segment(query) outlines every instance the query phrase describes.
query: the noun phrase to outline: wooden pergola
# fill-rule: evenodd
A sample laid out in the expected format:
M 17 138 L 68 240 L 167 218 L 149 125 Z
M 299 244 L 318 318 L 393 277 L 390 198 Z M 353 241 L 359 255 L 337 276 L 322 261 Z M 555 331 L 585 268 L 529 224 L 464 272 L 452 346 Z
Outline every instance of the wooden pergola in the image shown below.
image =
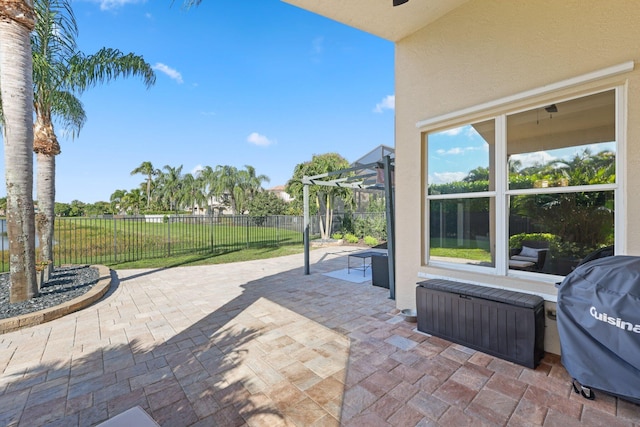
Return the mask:
M 390 155 L 385 155 L 381 161 L 365 164 L 358 164 L 352 167 L 340 170 L 312 176 L 304 176 L 302 180 L 303 186 L 304 221 L 304 274 L 309 276 L 310 272 L 309 254 L 310 238 L 309 228 L 310 224 L 309 193 L 309 186 L 314 185 L 332 187 L 339 187 L 356 189 L 379 190 L 384 191 L 386 200 L 387 243 L 390 298 L 395 300 L 395 273 L 394 228 L 395 221 L 394 208 L 393 174 L 395 165 Z M 356 174 L 346 177 L 341 176 L 351 172 L 356 172 Z

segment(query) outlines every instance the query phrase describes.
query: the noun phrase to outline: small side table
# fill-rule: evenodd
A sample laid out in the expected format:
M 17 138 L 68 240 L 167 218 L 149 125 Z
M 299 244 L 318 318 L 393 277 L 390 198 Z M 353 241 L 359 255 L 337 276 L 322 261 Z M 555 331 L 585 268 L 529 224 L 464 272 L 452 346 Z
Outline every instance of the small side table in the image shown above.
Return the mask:
M 357 270 L 361 270 L 363 272 L 363 276 L 366 276 L 366 271 L 371 265 L 371 257 L 377 255 L 379 252 L 371 251 L 366 251 L 362 252 L 354 253 L 348 255 L 348 275 L 351 269 Z M 362 259 L 362 265 L 353 267 L 350 266 L 350 261 L 351 257 L 358 258 Z M 369 263 L 367 263 L 367 258 L 369 259 Z

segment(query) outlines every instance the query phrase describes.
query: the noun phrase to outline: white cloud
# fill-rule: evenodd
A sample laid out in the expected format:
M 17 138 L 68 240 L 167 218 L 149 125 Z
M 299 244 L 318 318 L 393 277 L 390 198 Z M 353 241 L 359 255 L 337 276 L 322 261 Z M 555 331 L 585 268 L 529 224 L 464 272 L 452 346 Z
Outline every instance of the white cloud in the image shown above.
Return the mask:
M 442 132 L 442 134 L 450 136 L 455 136 L 461 133 L 463 129 L 463 127 L 457 127 L 459 128 L 455 128 L 447 130 Z
M 457 136 L 461 134 L 465 135 L 466 137 L 473 138 L 479 136 L 478 132 L 476 131 L 474 127 L 469 125 L 459 127 L 450 129 L 441 132 L 442 135 L 453 136 Z
M 92 0 L 95 2 L 100 3 L 100 10 L 110 10 L 118 8 L 129 4 L 146 3 L 146 0 Z
M 428 180 L 428 184 L 441 184 L 460 181 L 468 175 L 468 173 L 462 172 L 445 172 L 441 173 L 434 173 L 429 175 Z
M 194 176 L 198 176 L 198 174 L 205 168 L 200 164 L 198 164 L 192 169 L 190 173 Z
M 440 155 L 461 155 L 466 153 L 469 152 L 481 150 L 485 150 L 485 146 L 479 147 L 475 147 L 469 146 L 467 147 L 454 147 L 447 150 L 441 149 L 436 150 L 436 153 Z
M 151 67 L 157 71 L 161 72 L 165 74 L 178 83 L 181 84 L 183 83 L 183 79 L 181 73 L 174 69 L 162 63 L 157 63 Z
M 320 36 L 319 36 L 312 40 L 312 53 L 315 55 L 320 55 L 324 50 L 324 37 Z
M 267 137 L 256 132 L 252 132 L 247 138 L 247 141 L 252 144 L 260 146 L 268 146 L 274 143 L 275 142 L 271 140 L 267 138 Z
M 382 101 L 377 104 L 373 111 L 377 113 L 382 113 L 385 109 L 394 110 L 395 108 L 395 95 L 389 95 L 382 99 Z
M 544 151 L 539 151 L 537 152 L 522 154 L 515 154 L 510 157 L 509 161 L 520 161 L 521 168 L 525 168 L 538 165 L 543 165 L 557 158 Z

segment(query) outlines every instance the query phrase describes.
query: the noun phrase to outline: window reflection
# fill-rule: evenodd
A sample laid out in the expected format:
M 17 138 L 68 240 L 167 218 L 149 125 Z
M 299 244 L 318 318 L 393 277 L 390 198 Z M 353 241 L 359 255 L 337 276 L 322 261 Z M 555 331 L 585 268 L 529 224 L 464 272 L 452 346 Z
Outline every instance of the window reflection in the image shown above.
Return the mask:
M 428 181 L 429 185 L 428 194 L 450 194 L 489 191 L 494 189 L 493 171 L 492 162 L 495 144 L 495 126 L 493 120 L 487 121 L 434 133 L 430 133 L 427 137 L 428 151 Z
M 586 256 L 595 250 L 614 244 L 614 191 L 603 191 L 510 196 L 509 230 L 510 268 L 521 270 L 537 271 L 549 274 L 566 275 Z M 543 265 L 526 265 L 513 262 L 514 256 L 524 246 L 531 248 L 549 248 Z
M 490 198 L 475 198 L 467 199 L 431 200 L 430 205 L 430 259 L 488 266 L 493 266 L 492 252 L 493 240 L 490 225 Z
M 615 158 L 616 154 L 615 131 L 615 90 L 604 92 L 507 116 L 507 145 L 510 189 L 562 187 L 583 185 L 606 184 L 615 182 Z

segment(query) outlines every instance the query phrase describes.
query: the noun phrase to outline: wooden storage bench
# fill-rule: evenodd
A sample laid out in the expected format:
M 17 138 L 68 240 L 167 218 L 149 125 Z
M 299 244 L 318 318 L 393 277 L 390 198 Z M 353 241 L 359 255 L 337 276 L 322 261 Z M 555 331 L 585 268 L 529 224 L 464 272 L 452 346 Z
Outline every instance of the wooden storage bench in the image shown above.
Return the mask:
M 418 330 L 530 368 L 536 368 L 544 354 L 544 301 L 542 297 L 517 292 L 439 279 L 431 279 L 419 282 L 416 290 Z

